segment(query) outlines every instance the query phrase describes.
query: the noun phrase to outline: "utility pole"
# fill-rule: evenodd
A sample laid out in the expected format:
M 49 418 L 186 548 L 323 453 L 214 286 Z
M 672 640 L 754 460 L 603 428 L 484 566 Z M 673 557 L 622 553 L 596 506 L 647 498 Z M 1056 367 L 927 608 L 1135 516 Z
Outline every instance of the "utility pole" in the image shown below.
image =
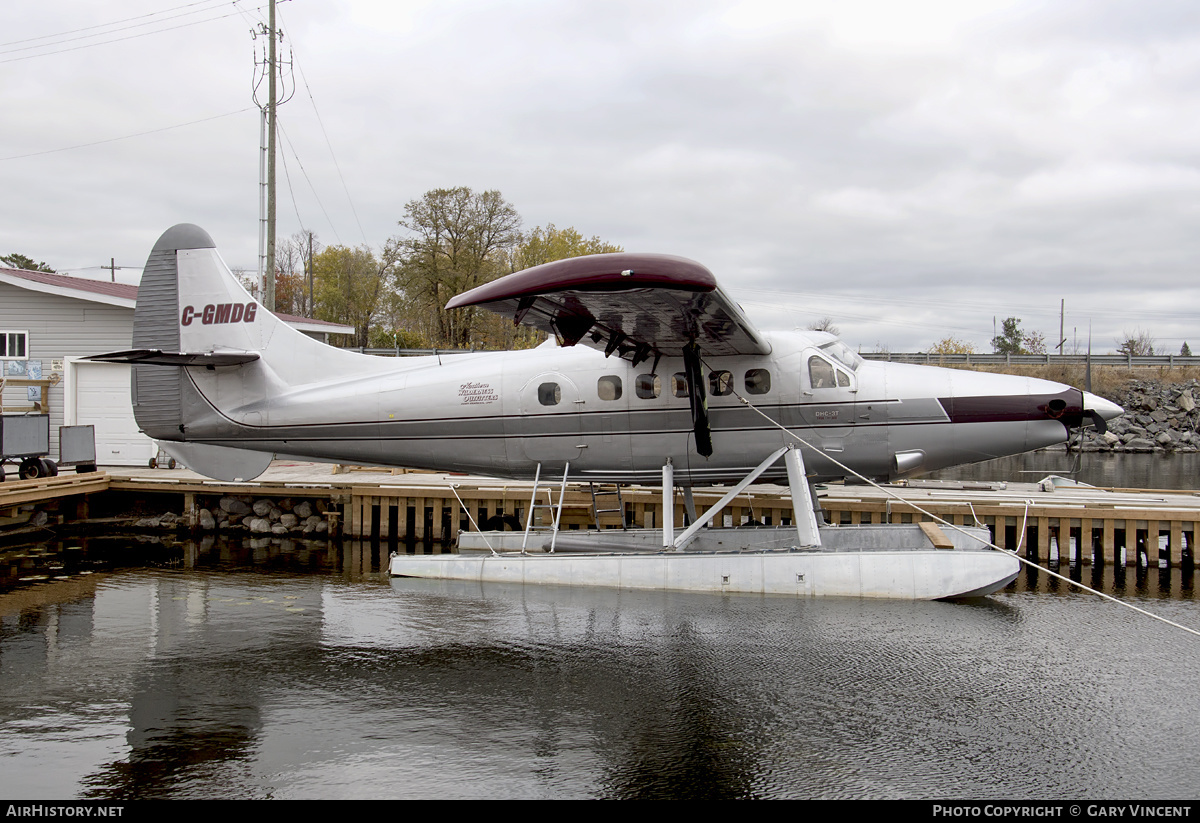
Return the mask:
M 267 25 L 251 31 L 252 37 L 264 36 L 267 40 L 265 55 L 261 61 L 256 59 L 256 79 L 254 100 L 262 112 L 264 133 L 260 149 L 265 155 L 265 167 L 260 161 L 260 177 L 265 172 L 265 179 L 260 182 L 260 212 L 260 278 L 262 285 L 262 303 L 273 312 L 275 305 L 276 187 L 277 106 L 288 100 L 294 92 L 294 85 L 280 101 L 279 81 L 283 79 L 281 69 L 282 65 L 277 54 L 277 41 L 282 39 L 282 33 L 276 28 L 276 0 L 269 0 L 269 16 Z M 258 89 L 264 76 L 267 80 L 267 98 L 264 103 L 258 100 Z M 289 57 L 286 65 L 292 65 Z
M 275 202 L 276 186 L 276 118 L 277 98 L 276 13 L 275 0 L 269 0 L 269 39 L 268 73 L 269 77 L 268 90 L 269 100 L 267 108 L 268 127 L 267 210 L 267 227 L 265 277 L 263 290 L 264 304 L 268 310 L 275 311 L 275 274 L 276 208 Z
M 1064 299 L 1060 299 L 1060 329 L 1059 342 L 1057 347 L 1059 351 L 1059 355 L 1062 356 L 1064 352 L 1063 349 L 1065 343 L 1064 330 L 1065 297 Z

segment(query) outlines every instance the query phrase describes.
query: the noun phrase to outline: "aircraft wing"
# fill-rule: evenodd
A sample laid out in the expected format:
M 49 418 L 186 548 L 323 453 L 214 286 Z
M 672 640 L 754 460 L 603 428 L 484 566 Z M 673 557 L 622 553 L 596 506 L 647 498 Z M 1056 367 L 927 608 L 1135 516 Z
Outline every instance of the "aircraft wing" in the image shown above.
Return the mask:
M 652 254 L 618 253 L 571 258 L 547 263 L 506 276 L 452 298 L 446 308 L 478 306 L 554 335 L 564 347 L 581 343 L 639 363 L 653 355 L 677 356 L 685 346 L 694 341 L 705 355 L 768 354 L 771 346 L 748 320 L 739 306 L 720 288 L 711 272 L 700 264 L 682 257 Z

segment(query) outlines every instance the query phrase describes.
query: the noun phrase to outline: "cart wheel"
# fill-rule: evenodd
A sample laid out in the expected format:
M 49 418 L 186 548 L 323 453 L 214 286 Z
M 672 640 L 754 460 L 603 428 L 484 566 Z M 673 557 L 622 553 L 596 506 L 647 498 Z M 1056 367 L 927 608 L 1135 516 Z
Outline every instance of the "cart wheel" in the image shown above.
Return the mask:
M 168 462 L 168 468 L 171 469 L 175 469 L 176 467 L 176 461 L 174 458 L 170 458 Z
M 49 477 L 58 476 L 58 468 L 56 462 L 47 458 L 40 458 L 39 462 L 42 466 L 44 472 L 43 476 Z
M 36 479 L 45 476 L 45 468 L 40 460 L 35 458 L 26 458 L 21 462 L 19 470 L 19 475 L 21 479 Z
M 157 469 L 157 458 L 150 458 L 148 465 L 150 469 Z

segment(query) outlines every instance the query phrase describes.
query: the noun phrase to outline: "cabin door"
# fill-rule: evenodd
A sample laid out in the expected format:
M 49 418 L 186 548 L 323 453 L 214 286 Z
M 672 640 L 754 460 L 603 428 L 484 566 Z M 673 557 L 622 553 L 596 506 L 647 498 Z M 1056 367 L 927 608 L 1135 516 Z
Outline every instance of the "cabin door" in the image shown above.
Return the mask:
M 510 419 L 510 436 L 516 436 L 525 459 L 549 467 L 577 460 L 583 452 L 581 417 L 583 399 L 576 384 L 562 373 L 548 372 L 534 376 L 521 388 L 521 415 Z
M 864 467 L 868 476 L 878 476 L 887 472 L 886 407 L 868 398 L 860 398 L 858 378 L 855 373 L 813 351 L 805 358 L 801 380 L 801 422 L 810 434 L 805 438 L 830 458 Z M 831 464 L 814 467 L 823 472 L 841 473 Z

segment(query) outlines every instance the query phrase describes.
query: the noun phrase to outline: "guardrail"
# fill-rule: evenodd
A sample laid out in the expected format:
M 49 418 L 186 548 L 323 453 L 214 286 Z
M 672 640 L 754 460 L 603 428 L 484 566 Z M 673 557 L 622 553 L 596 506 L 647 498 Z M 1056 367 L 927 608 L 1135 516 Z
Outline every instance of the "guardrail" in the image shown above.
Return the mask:
M 934 365 L 1040 365 L 1085 366 L 1089 360 L 1093 366 L 1140 368 L 1200 367 L 1200 356 L 1161 355 L 1145 356 L 1130 356 L 1118 354 L 1091 355 L 1081 354 L 1049 354 L 1015 355 L 983 353 L 959 354 L 875 352 L 859 352 L 860 356 L 867 360 Z
M 858 352 L 866 360 L 933 365 L 1048 365 L 1085 366 L 1089 359 L 1089 354 L 1044 354 L 1014 355 L 987 353 L 943 354 L 920 352 Z M 1200 367 L 1200 356 L 1161 355 L 1145 356 L 1130 356 L 1118 354 L 1091 354 L 1090 359 L 1093 366 L 1150 368 Z M 481 349 L 429 349 L 352 347 L 348 350 L 372 355 L 405 357 L 410 356 L 464 354 L 485 351 Z

